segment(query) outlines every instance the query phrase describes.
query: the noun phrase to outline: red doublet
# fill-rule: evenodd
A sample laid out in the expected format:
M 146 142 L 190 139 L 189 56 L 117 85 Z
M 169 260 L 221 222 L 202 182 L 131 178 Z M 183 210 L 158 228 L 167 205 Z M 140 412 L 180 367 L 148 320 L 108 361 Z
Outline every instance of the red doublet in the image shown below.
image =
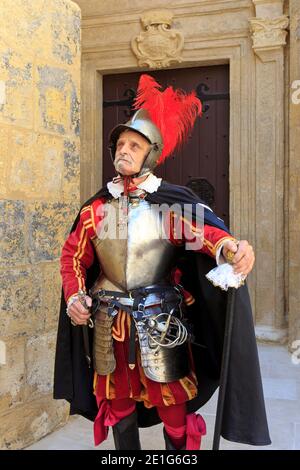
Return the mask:
M 179 380 L 167 384 L 155 382 L 146 377 L 140 363 L 139 351 L 137 354 L 135 369 L 130 369 L 128 365 L 128 356 L 130 317 L 125 311 L 120 311 L 115 318 L 112 333 L 114 340 L 114 353 L 116 360 L 116 368 L 114 372 L 105 376 L 95 375 L 94 390 L 99 404 L 104 399 L 110 400 L 131 398 L 137 401 L 143 401 L 146 407 L 177 405 L 192 399 L 197 395 L 197 384 L 196 377 L 193 372 Z M 61 271 L 64 293 L 66 301 L 80 289 L 85 290 L 86 271 L 92 264 L 94 260 L 94 252 L 92 240 L 97 237 L 104 215 L 104 200 L 96 200 L 90 205 L 85 207 L 81 210 L 79 222 L 75 230 L 70 234 L 63 247 L 61 259 Z M 201 248 L 197 250 L 214 258 L 218 249 L 223 242 L 228 239 L 233 239 L 228 233 L 220 229 L 207 225 L 199 227 L 182 217 L 170 212 L 168 232 L 170 235 L 169 240 L 176 246 L 182 245 L 186 240 L 190 241 L 199 238 L 201 242 Z M 187 306 L 192 300 L 189 293 L 184 293 Z M 172 276 L 176 282 L 181 274 L 176 269 Z M 177 237 L 178 232 L 182 234 L 181 238 Z
M 93 264 L 94 258 L 94 252 L 92 240 L 96 238 L 101 226 L 101 222 L 104 216 L 103 210 L 104 200 L 98 199 L 81 210 L 80 219 L 75 230 L 70 234 L 65 243 L 62 250 L 61 261 L 61 272 L 64 294 L 66 301 L 81 289 L 85 290 L 85 281 L 87 269 Z M 201 237 L 201 248 L 197 250 L 214 258 L 219 247 L 225 240 L 235 240 L 228 233 L 218 228 L 204 224 L 203 228 L 198 228 L 195 223 L 192 223 L 182 217 L 180 219 L 171 213 L 170 217 L 168 233 L 170 233 L 170 242 L 178 246 L 182 245 L 186 238 L 190 243 L 194 238 Z M 177 234 L 182 232 L 183 238 L 178 240 Z

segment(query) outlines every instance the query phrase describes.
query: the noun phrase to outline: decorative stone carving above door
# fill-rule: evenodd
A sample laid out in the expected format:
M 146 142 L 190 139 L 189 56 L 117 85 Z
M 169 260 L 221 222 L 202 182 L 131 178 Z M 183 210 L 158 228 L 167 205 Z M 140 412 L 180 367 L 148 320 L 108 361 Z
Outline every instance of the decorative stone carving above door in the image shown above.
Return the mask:
M 131 40 L 131 48 L 138 60 L 138 64 L 142 67 L 146 65 L 152 68 L 163 68 L 175 63 L 180 63 L 182 60 L 180 55 L 184 45 L 184 37 L 182 33 L 172 28 L 173 13 L 168 10 L 161 9 L 159 10 L 151 10 L 146 12 L 141 15 L 141 21 L 144 31 Z

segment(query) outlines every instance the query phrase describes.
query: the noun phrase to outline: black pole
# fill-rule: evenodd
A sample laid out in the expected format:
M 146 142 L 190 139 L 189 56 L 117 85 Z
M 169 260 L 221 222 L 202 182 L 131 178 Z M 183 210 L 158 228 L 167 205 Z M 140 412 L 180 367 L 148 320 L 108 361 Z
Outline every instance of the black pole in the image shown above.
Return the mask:
M 216 417 L 214 433 L 213 444 L 213 450 L 219 450 L 220 439 L 223 416 L 225 396 L 227 383 L 231 344 L 232 329 L 234 316 L 235 299 L 236 289 L 234 288 L 229 288 L 228 291 L 227 307 L 226 312 L 226 319 L 224 335 L 224 339 L 221 371 L 219 391 Z

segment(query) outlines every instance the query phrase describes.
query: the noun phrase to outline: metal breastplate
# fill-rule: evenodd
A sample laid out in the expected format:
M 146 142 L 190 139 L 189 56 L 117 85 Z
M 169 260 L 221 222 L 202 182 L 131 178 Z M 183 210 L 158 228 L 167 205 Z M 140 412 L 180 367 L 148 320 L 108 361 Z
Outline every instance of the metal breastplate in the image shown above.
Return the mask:
M 169 275 L 175 253 L 175 248 L 164 235 L 162 219 L 159 214 L 151 204 L 143 199 L 138 199 L 136 203 L 129 203 L 127 217 L 119 209 L 119 199 L 104 204 L 104 217 L 100 225 L 100 230 L 96 237 L 93 241 L 102 272 L 101 278 L 104 278 L 114 285 L 116 290 L 128 291 L 140 287 L 160 283 Z

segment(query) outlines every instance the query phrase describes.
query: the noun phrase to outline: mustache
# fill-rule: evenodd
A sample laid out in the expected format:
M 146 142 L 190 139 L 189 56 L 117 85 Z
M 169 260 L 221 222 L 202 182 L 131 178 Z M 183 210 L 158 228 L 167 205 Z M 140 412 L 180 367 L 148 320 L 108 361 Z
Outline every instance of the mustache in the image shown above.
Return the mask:
M 118 154 L 120 155 L 116 155 L 115 160 L 115 164 L 117 164 L 120 160 L 124 160 L 129 163 L 132 163 L 133 161 L 132 157 L 130 155 Z

